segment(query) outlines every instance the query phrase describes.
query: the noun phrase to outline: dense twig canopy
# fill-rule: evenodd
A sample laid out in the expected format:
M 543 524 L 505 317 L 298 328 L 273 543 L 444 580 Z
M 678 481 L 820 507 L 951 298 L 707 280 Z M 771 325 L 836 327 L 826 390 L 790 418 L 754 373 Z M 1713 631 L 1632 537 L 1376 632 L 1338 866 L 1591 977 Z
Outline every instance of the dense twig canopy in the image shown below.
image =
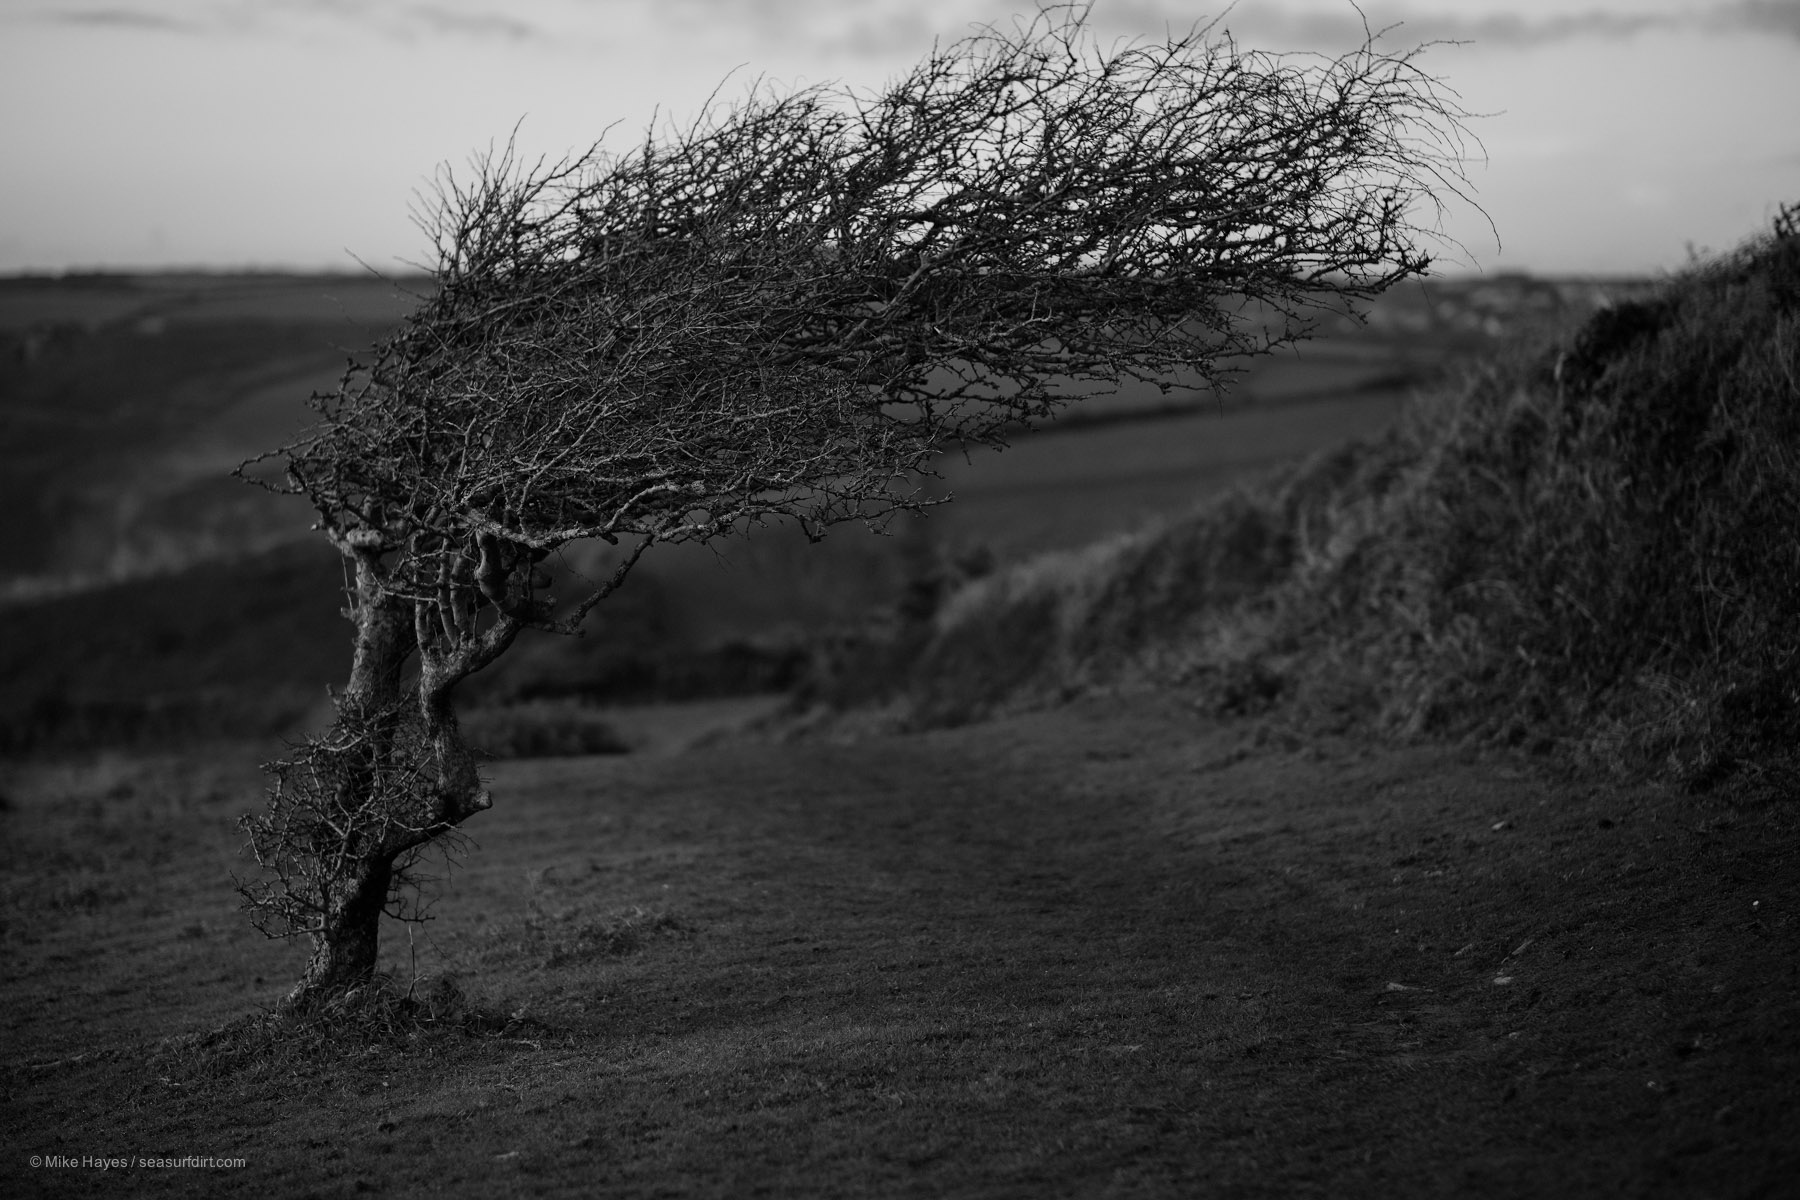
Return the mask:
M 948 443 L 997 442 L 1010 427 L 1048 413 L 1069 389 L 1103 390 L 1127 378 L 1165 382 L 1174 371 L 1215 381 L 1234 359 L 1303 337 L 1320 303 L 1361 299 L 1427 267 L 1415 209 L 1458 191 L 1464 116 L 1408 54 L 1387 55 L 1373 44 L 1334 60 L 1248 53 L 1205 30 L 1153 44 L 1098 46 L 1078 9 L 1051 9 L 1009 31 L 989 29 L 940 50 L 877 95 L 820 87 L 783 95 L 762 90 L 618 156 L 597 151 L 554 165 L 520 163 L 509 148 L 461 180 L 447 173 L 426 223 L 436 242 L 438 291 L 333 394 L 315 399 L 322 421 L 283 457 L 292 488 L 308 496 L 345 552 L 382 562 L 388 586 L 421 604 L 420 652 L 469 644 L 483 611 L 516 626 L 570 629 L 649 543 L 709 539 L 774 515 L 795 518 L 811 529 L 916 503 L 912 481 Z M 625 539 L 634 556 L 571 610 L 550 604 L 531 565 L 559 546 L 581 538 Z
M 273 878 L 243 888 L 265 930 L 310 935 L 314 956 L 291 1002 L 357 985 L 376 968 L 379 919 L 422 851 L 492 804 L 451 703 L 458 682 L 496 659 L 524 628 L 572 631 L 654 543 L 707 540 L 773 517 L 794 518 L 807 530 L 923 504 L 915 480 L 948 445 L 996 442 L 1072 395 L 1107 390 L 1124 380 L 1217 382 L 1239 359 L 1305 336 L 1320 307 L 1344 308 L 1428 267 L 1414 210 L 1459 192 L 1463 115 L 1416 65 L 1418 51 L 1389 56 L 1373 44 L 1335 60 L 1250 54 L 1204 30 L 1150 45 L 1097 46 L 1076 6 L 952 44 L 876 95 L 820 87 L 785 95 L 763 90 L 621 155 L 594 150 L 562 164 L 521 163 L 509 148 L 461 180 L 448 173 L 423 223 L 435 241 L 437 290 L 332 393 L 314 397 L 318 424 L 274 457 L 351 565 L 355 654 L 334 727 L 272 766 L 268 812 L 246 819 L 253 854 Z M 578 597 L 552 598 L 543 558 L 588 537 L 622 544 L 616 568 Z

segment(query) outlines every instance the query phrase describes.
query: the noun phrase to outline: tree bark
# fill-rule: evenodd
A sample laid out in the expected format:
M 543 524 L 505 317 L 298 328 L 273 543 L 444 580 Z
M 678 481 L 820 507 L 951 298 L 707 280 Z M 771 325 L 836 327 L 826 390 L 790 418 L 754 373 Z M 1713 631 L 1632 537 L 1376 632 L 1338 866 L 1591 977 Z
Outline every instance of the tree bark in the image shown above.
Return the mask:
M 343 697 L 344 703 L 366 711 L 381 711 L 393 707 L 400 697 L 402 673 L 416 646 L 412 603 L 385 591 L 380 565 L 370 554 L 358 554 L 355 561 L 357 604 L 355 614 L 357 628 L 351 673 Z
M 386 846 L 372 846 L 329 891 L 321 927 L 310 935 L 313 953 L 305 973 L 283 1001 L 289 1008 L 303 1008 L 370 981 L 378 965 L 380 921 L 393 879 L 393 865 L 401 850 Z M 411 604 L 383 589 L 380 563 L 372 553 L 355 554 L 356 575 L 356 633 L 351 674 L 339 705 L 348 714 L 397 713 L 405 665 L 416 648 Z M 387 742 L 376 746 L 377 756 L 388 753 L 395 730 L 388 728 L 376 733 Z
M 396 752 L 402 721 L 418 720 L 418 730 L 404 734 L 409 740 L 416 734 L 427 747 L 434 780 L 424 811 L 406 812 L 404 821 L 370 843 L 330 887 L 320 927 L 311 934 L 313 953 L 304 975 L 284 1000 L 289 1007 L 304 1008 L 370 981 L 378 967 L 380 922 L 395 881 L 395 864 L 407 852 L 492 805 L 490 795 L 482 788 L 475 756 L 462 738 L 450 699 L 457 682 L 502 653 L 519 631 L 519 623 L 504 617 L 457 655 L 425 654 L 417 680 L 405 687 L 405 666 L 420 649 L 417 602 L 387 592 L 379 561 L 370 553 L 355 556 L 357 572 L 355 619 L 357 627 L 352 670 L 339 704 L 347 719 L 376 718 L 374 756 L 378 763 Z M 348 787 L 375 787 L 373 779 L 347 782 Z
M 392 880 L 392 859 L 378 856 L 362 860 L 350 877 L 334 890 L 322 930 L 312 935 L 313 952 L 305 973 L 283 1001 L 290 1008 L 305 1008 L 371 981 L 378 962 L 380 921 Z

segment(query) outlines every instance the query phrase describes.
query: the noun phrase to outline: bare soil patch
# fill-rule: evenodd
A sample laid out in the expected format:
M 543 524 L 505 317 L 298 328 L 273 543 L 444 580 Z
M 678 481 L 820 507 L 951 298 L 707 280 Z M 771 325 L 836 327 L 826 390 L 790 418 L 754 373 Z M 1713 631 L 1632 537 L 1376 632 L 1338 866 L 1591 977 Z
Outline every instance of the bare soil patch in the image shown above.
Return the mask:
M 470 828 L 481 846 L 444 884 L 436 919 L 414 942 L 390 929 L 386 952 L 403 985 L 416 970 L 421 992 L 449 978 L 496 1020 L 394 1040 L 342 1038 L 297 1059 L 228 1062 L 180 1040 L 273 1000 L 301 967 L 298 949 L 262 942 L 232 909 L 233 814 L 254 801 L 256 748 L 13 769 L 3 780 L 4 1193 L 18 1196 L 138 1193 L 758 1195 L 1775 1195 L 1800 1172 L 1793 1083 L 1800 1060 L 1794 811 L 1550 776 L 1528 760 L 1294 737 L 1272 724 L 1203 722 L 1176 694 L 1103 699 L 965 729 L 847 742 L 729 742 L 627 756 L 511 763 L 493 768 L 498 807 Z M 30 1155 L 241 1155 L 244 1169 L 30 1169 Z

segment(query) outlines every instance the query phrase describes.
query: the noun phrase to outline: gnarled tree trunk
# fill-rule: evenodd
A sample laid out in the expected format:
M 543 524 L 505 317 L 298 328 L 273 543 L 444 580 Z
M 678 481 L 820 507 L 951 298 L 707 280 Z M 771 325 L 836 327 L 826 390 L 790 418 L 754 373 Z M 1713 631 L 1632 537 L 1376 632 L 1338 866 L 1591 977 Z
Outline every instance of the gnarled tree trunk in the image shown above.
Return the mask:
M 380 921 L 392 882 L 393 858 L 377 855 L 360 860 L 333 891 L 321 930 L 312 934 L 313 952 L 303 976 L 283 1000 L 288 1007 L 305 1008 L 320 1000 L 342 994 L 371 980 L 378 961 Z
M 355 793 L 344 808 L 358 812 L 364 798 L 386 808 L 352 844 L 352 856 L 325 886 L 318 926 L 309 932 L 313 952 L 305 973 L 283 1002 L 292 1007 L 305 1007 L 370 981 L 378 966 L 380 922 L 397 879 L 396 864 L 403 856 L 492 804 L 482 787 L 474 755 L 462 738 L 449 697 L 458 682 L 504 649 L 517 629 L 509 624 L 482 640 L 496 643 L 489 653 L 460 656 L 448 665 L 435 655 L 410 685 L 404 669 L 418 651 L 418 601 L 395 596 L 384 587 L 379 565 L 369 556 L 357 556 L 356 648 L 350 679 L 338 704 L 346 719 L 372 723 L 357 733 L 370 738 L 366 768 L 341 782 Z M 431 778 L 423 789 L 387 791 L 382 768 L 413 754 Z
M 320 927 L 310 934 L 313 952 L 305 973 L 283 1001 L 296 1008 L 367 982 L 376 970 L 379 946 L 379 923 L 392 881 L 394 855 L 373 846 L 326 889 Z M 415 648 L 412 605 L 382 589 L 379 563 L 372 554 L 358 553 L 353 558 L 356 574 L 356 634 L 351 675 L 338 704 L 341 712 L 352 714 L 394 714 L 400 706 L 404 669 Z M 392 717 L 375 731 L 377 757 L 390 751 L 395 733 Z M 344 787 L 372 787 L 372 779 L 347 779 Z

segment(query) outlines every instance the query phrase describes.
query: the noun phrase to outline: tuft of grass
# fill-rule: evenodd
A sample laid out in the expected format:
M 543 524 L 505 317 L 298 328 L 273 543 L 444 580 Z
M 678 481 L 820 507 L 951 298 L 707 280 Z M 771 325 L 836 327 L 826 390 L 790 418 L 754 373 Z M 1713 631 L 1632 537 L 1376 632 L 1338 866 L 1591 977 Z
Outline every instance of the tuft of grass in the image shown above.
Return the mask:
M 190 1090 L 298 1075 L 325 1076 L 342 1066 L 388 1052 L 427 1055 L 454 1039 L 522 1036 L 543 1029 L 522 1007 L 509 1014 L 503 1006 L 484 1005 L 471 1000 L 452 976 L 438 977 L 427 989 L 403 988 L 392 977 L 382 973 L 368 983 L 309 1008 L 271 1010 L 244 1016 L 210 1032 L 163 1039 L 152 1051 L 146 1074 L 151 1079 Z
M 1390 735 L 1474 737 L 1703 788 L 1731 776 L 1746 784 L 1787 787 L 1800 780 L 1800 621 L 1800 294 L 1800 205 L 1735 253 L 1693 266 L 1647 297 L 1604 309 L 1558 342 L 1517 345 L 1473 371 L 1460 387 L 1421 398 L 1385 437 L 1337 450 L 1216 501 L 1189 518 L 1079 552 L 1040 559 L 983 579 L 951 596 L 875 693 L 904 707 L 914 725 L 946 725 L 1132 679 L 1184 683 L 1217 713 L 1257 713 L 1281 704 L 1316 728 L 1370 728 Z
M 628 958 L 660 939 L 689 940 L 698 930 L 681 916 L 659 909 L 633 905 L 597 917 L 572 908 L 553 909 L 534 896 L 529 912 L 519 923 L 494 930 L 495 946 L 510 958 L 522 949 L 544 970 L 584 963 Z

